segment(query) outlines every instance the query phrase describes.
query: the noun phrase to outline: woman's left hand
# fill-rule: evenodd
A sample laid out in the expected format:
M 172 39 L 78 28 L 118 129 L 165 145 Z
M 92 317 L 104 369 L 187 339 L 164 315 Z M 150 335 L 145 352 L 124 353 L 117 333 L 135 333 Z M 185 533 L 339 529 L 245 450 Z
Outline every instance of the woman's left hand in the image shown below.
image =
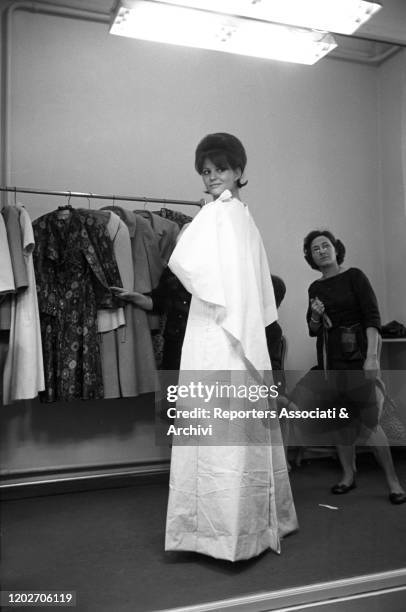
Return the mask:
M 365 372 L 366 378 L 371 379 L 376 379 L 378 375 L 380 367 L 379 364 L 378 358 L 375 356 L 367 356 L 363 366 L 363 368 Z

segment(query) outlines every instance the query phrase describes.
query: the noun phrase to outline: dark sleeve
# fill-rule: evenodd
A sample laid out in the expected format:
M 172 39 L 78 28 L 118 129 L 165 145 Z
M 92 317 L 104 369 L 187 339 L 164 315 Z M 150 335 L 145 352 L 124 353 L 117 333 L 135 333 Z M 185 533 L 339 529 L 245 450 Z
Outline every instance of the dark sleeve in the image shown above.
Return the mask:
M 153 303 L 153 307 L 152 312 L 158 314 L 162 314 L 168 311 L 171 302 L 172 278 L 171 279 L 172 274 L 169 268 L 166 267 L 161 276 L 158 286 L 149 293 L 148 294 L 151 298 Z
M 268 351 L 270 357 L 274 380 L 274 383 L 278 385 L 279 393 L 281 394 L 285 394 L 286 388 L 286 382 L 284 370 L 284 365 L 282 362 L 283 355 L 282 354 L 283 347 L 282 342 L 282 329 L 277 321 L 276 321 L 266 327 L 265 329 Z
M 268 351 L 270 358 L 273 370 L 280 370 L 281 366 L 282 330 L 279 324 L 276 321 L 266 327 L 265 329 Z
M 356 268 L 351 269 L 352 275 L 352 284 L 357 297 L 362 314 L 362 323 L 364 328 L 374 327 L 380 331 L 381 327 L 381 322 L 379 308 L 375 293 L 366 275 L 360 270 Z

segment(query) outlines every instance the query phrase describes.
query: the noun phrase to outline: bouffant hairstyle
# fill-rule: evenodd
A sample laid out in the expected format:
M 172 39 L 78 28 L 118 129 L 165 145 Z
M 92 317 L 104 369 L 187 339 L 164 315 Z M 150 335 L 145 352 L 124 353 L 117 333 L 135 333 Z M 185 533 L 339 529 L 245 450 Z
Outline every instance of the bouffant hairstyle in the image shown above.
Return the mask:
M 206 136 L 201 140 L 196 149 L 195 156 L 195 168 L 198 173 L 202 174 L 205 160 L 208 159 L 217 166 L 223 166 L 228 167 L 234 170 L 240 169 L 243 174 L 247 161 L 247 157 L 244 147 L 238 138 L 228 133 L 214 133 Z M 239 178 L 236 185 L 240 188 L 246 185 L 248 181 L 243 182 Z
M 334 247 L 336 252 L 337 261 L 338 265 L 342 264 L 344 260 L 346 251 L 344 244 L 338 239 L 328 230 L 313 230 L 305 237 L 304 242 L 303 248 L 304 252 L 304 257 L 308 264 L 315 270 L 319 270 L 319 268 L 314 262 L 311 250 L 311 245 L 314 239 L 320 236 L 324 236 L 330 240 Z

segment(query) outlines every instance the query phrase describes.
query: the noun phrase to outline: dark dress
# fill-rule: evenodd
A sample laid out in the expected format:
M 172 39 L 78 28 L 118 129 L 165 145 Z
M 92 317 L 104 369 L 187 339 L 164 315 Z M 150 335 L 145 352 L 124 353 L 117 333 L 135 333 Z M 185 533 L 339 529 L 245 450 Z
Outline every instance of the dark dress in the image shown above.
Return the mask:
M 379 331 L 381 326 L 379 310 L 376 297 L 369 281 L 363 272 L 356 268 L 351 268 L 337 275 L 323 280 L 316 280 L 309 287 L 309 304 L 306 321 L 310 324 L 311 312 L 310 300 L 317 297 L 324 303 L 326 313 L 332 322 L 331 328 L 325 331 L 321 325 L 316 334 L 309 328 L 310 336 L 317 336 L 317 354 L 318 366 L 310 371 L 298 384 L 291 398 L 303 409 L 311 409 L 318 407 L 322 410 L 336 408 L 336 418 L 323 421 L 308 422 L 304 425 L 309 435 L 332 430 L 339 434 L 341 443 L 350 445 L 367 429 L 374 428 L 378 422 L 378 412 L 374 381 L 366 378 L 363 366 L 367 352 L 367 327 L 375 327 Z M 347 409 L 348 419 L 338 418 L 340 408 Z
M 64 219 L 57 211 L 42 216 L 33 222 L 35 241 L 34 260 L 42 336 L 46 391 L 40 394 L 41 401 L 51 402 L 59 400 L 67 401 L 77 399 L 98 399 L 104 396 L 99 345 L 97 335 L 97 309 L 117 307 L 118 303 L 108 287 L 122 285 L 110 238 L 103 224 L 99 223 L 91 216 L 72 208 Z
M 184 288 L 182 284 L 170 270 L 166 268 L 161 277 L 158 287 L 150 293 L 153 303 L 153 312 L 166 315 L 166 322 L 163 337 L 164 337 L 163 356 L 161 366 L 161 370 L 170 370 L 177 371 L 180 367 L 181 354 L 188 316 L 191 298 L 191 294 Z
M 332 327 L 328 332 L 327 355 L 327 364 L 323 363 L 323 335 L 321 327 L 316 335 L 309 329 L 310 336 L 317 335 L 317 351 L 318 365 L 321 369 L 325 366 L 329 369 L 337 370 L 344 369 L 361 369 L 365 360 L 367 351 L 367 344 L 366 329 L 371 326 L 380 330 L 381 324 L 379 310 L 375 294 L 368 279 L 362 271 L 356 268 L 351 268 L 335 276 L 322 280 L 316 280 L 309 286 L 309 305 L 307 313 L 307 321 L 309 325 L 311 314 L 310 299 L 317 297 L 323 302 L 326 311 L 332 323 Z M 356 325 L 353 330 L 356 334 L 357 344 L 354 348 L 343 346 L 341 339 L 343 326 L 349 328 Z

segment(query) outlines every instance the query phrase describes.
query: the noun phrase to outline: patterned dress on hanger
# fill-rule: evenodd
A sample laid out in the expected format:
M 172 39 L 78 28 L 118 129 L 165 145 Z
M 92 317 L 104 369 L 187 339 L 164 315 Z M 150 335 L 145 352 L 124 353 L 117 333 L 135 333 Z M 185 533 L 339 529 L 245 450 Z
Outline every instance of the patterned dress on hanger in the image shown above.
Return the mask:
M 94 399 L 103 398 L 103 387 L 100 354 L 97 332 L 97 308 L 117 308 L 117 303 L 108 286 L 123 286 L 114 256 L 111 241 L 105 227 L 95 221 L 91 215 L 87 216 L 72 208 L 65 218 L 58 210 L 43 216 L 33 222 L 36 246 L 34 257 L 43 346 L 46 390 L 40 399 L 49 402 L 59 400 Z

